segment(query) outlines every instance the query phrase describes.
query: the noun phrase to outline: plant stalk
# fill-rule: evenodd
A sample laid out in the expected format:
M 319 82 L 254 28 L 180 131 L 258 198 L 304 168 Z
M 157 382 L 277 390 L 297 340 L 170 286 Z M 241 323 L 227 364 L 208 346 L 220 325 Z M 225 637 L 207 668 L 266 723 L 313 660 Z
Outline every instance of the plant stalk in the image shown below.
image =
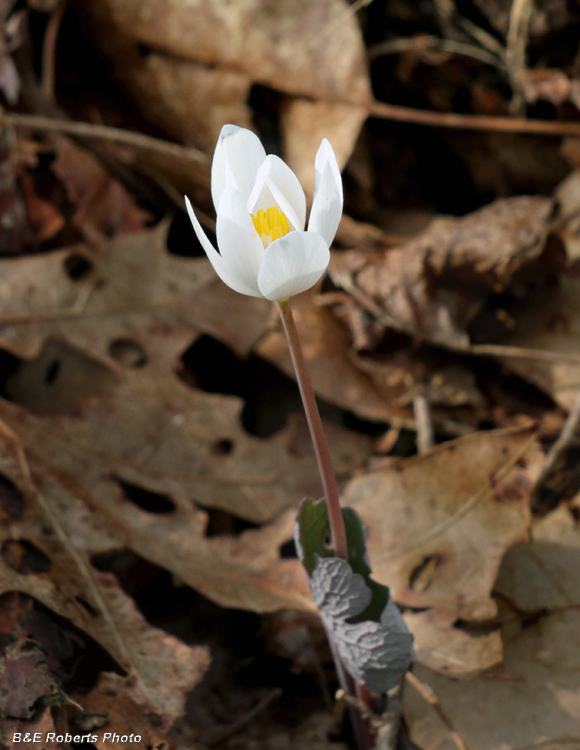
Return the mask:
M 317 460 L 327 506 L 331 533 L 331 542 L 335 556 L 348 561 L 348 550 L 345 526 L 340 505 L 336 479 L 326 438 L 292 312 L 289 299 L 278 300 L 277 304 L 288 342 L 291 355 Z M 369 692 L 362 685 L 358 685 L 345 668 L 333 641 L 332 632 L 327 632 L 341 686 L 346 693 L 352 696 L 358 695 L 372 709 Z M 368 723 L 359 712 L 350 705 L 349 710 L 351 717 L 356 743 L 360 750 L 370 750 L 374 745 L 374 739 Z
M 345 527 L 339 501 L 338 488 L 329 450 L 314 393 L 311 383 L 291 308 L 289 299 L 276 301 L 288 342 L 291 356 L 295 371 L 317 460 L 327 506 L 334 554 L 338 557 L 348 561 L 348 551 Z

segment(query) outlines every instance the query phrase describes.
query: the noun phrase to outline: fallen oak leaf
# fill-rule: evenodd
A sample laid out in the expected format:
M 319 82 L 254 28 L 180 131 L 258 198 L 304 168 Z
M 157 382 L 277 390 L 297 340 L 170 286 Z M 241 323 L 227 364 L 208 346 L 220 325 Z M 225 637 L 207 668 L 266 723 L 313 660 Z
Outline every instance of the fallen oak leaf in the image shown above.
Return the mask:
M 48 474 L 32 459 L 26 456 L 19 441 L 3 425 L 0 438 L 3 445 L 3 456 L 0 468 L 5 480 L 22 489 L 23 504 L 21 512 L 3 529 L 0 559 L 0 592 L 19 591 L 28 594 L 70 621 L 97 641 L 127 673 L 136 702 L 160 714 L 166 727 L 183 712 L 185 695 L 202 677 L 209 660 L 207 649 L 200 647 L 189 647 L 159 630 L 148 625 L 130 598 L 123 593 L 114 575 L 95 570 L 90 563 L 90 549 L 97 551 L 108 550 L 123 543 L 102 519 L 94 519 L 82 501 L 72 497 L 67 487 Z M 7 538 L 32 549 L 46 561 L 42 571 L 14 564 L 14 558 L 5 554 Z M 64 502 L 65 514 L 60 511 Z
M 541 298 L 533 297 L 516 318 L 515 332 L 501 342 L 510 347 L 520 347 L 530 351 L 530 358 L 525 360 L 508 357 L 503 359 L 505 365 L 546 392 L 561 406 L 568 410 L 572 409 L 580 388 L 580 363 L 533 358 L 534 352 L 576 356 L 578 350 L 577 337 L 580 325 L 579 280 L 569 275 L 562 275 L 558 288 L 554 288 L 543 293 Z
M 186 386 L 176 373 L 181 355 L 202 333 L 195 328 L 195 315 L 203 307 L 203 286 L 215 277 L 207 261 L 171 257 L 164 248 L 166 225 L 149 232 L 116 238 L 98 255 L 90 255 L 86 247 L 7 262 L 0 283 L 0 299 L 16 299 L 16 305 L 0 307 L 0 339 L 12 353 L 37 360 L 22 364 L 5 385 L 10 398 L 38 415 L 52 415 L 53 419 L 31 419 L 29 438 L 51 452 L 58 443 L 63 462 L 56 451 L 51 460 L 76 472 L 79 450 L 89 464 L 97 458 L 103 473 L 146 486 L 153 491 L 190 494 L 203 506 L 218 507 L 257 522 L 271 519 L 309 493 L 318 493 L 319 482 L 313 456 L 295 449 L 295 440 L 303 441 L 299 422 L 295 420 L 266 442 L 247 435 L 238 419 L 243 404 L 237 398 L 205 393 Z M 362 465 L 370 449 L 370 440 L 330 425 L 329 436 L 338 472 L 343 478 Z M 260 317 L 261 308 L 250 305 L 251 314 L 245 321 L 248 342 L 251 326 L 258 337 L 268 322 Z M 71 258 L 85 259 L 90 270 L 80 282 L 70 278 L 66 267 Z M 136 358 L 126 362 L 121 357 L 132 352 Z M 219 290 L 212 302 L 219 308 Z M 53 437 L 46 441 L 47 429 Z
M 370 85 L 361 32 L 356 19 L 343 0 L 324 0 L 314 6 L 304 0 L 290 6 L 273 6 L 263 0 L 236 0 L 232 2 L 203 2 L 194 8 L 182 0 L 176 0 L 169 9 L 163 2 L 151 2 L 145 15 L 138 2 L 105 1 L 83 4 L 88 29 L 146 118 L 178 139 L 212 151 L 223 123 L 232 122 L 243 127 L 250 126 L 252 117 L 247 102 L 252 84 L 259 83 L 287 94 L 281 117 L 282 138 L 288 151 L 286 158 L 311 195 L 313 187 L 312 160 L 322 138 L 327 137 L 337 149 L 340 167 L 345 165 L 367 114 L 365 105 L 371 101 Z
M 541 255 L 548 233 L 553 203 L 550 199 L 537 197 L 520 197 L 499 200 L 463 218 L 438 218 L 419 236 L 397 247 L 382 252 L 376 251 L 361 253 L 355 250 L 333 255 L 328 272 L 336 285 L 350 292 L 369 320 L 369 325 L 376 323 L 452 348 L 465 349 L 470 343 L 465 329 L 492 292 L 498 293 L 505 289 L 519 269 L 526 267 Z M 349 308 L 340 317 L 349 321 Z
M 580 733 L 580 685 L 578 681 L 580 617 L 576 607 L 545 611 L 531 622 L 528 615 L 510 611 L 503 628 L 504 664 L 501 668 L 470 679 L 459 681 L 434 672 L 419 664 L 413 674 L 433 692 L 440 711 L 429 708 L 422 697 L 413 690 L 407 690 L 403 700 L 403 711 L 412 741 L 425 747 L 437 744 L 446 747 L 458 747 L 449 729 L 450 724 L 466 747 L 490 750 L 501 746 L 510 750 L 540 745 L 557 748 L 576 747 Z M 447 718 L 447 727 L 441 720 L 441 714 Z M 518 571 L 518 577 L 525 574 L 525 568 Z
M 37 644 L 21 639 L 6 648 L 0 658 L 0 714 L 1 718 L 26 719 L 32 718 L 36 702 L 44 696 L 49 696 L 56 692 L 56 687 L 49 673 L 44 652 Z
M 350 352 L 350 338 L 347 330 L 339 323 L 328 309 L 315 303 L 311 291 L 293 298 L 293 312 L 315 392 L 329 401 L 354 412 L 367 419 L 396 422 L 411 421 L 411 411 L 397 404 L 397 398 L 402 395 L 401 389 L 396 386 L 390 390 L 377 388 L 369 375 L 356 366 Z M 279 326 L 264 335 L 254 348 L 257 354 L 275 364 L 290 376 L 294 378 L 294 371 L 283 330 Z
M 405 616 L 416 637 L 417 656 L 423 663 L 453 675 L 465 674 L 489 666 L 501 657 L 500 636 L 496 630 L 474 638 L 467 629 L 459 630 L 454 625 L 459 621 L 475 624 L 488 621 L 496 616 L 496 604 L 490 595 L 504 554 L 511 546 L 527 538 L 530 521 L 530 492 L 545 460 L 530 427 L 478 433 L 442 444 L 419 456 L 395 461 L 391 466 L 351 480 L 342 496 L 343 501 L 358 512 L 367 531 L 367 546 L 377 580 L 388 582 L 394 601 L 422 612 L 412 612 Z M 482 639 L 486 641 L 486 649 L 481 648 Z
M 41 711 L 30 721 L 4 720 L 0 726 L 0 740 L 8 750 L 34 750 L 38 745 L 34 742 L 33 737 L 37 733 L 44 737 L 50 732 L 55 732 L 54 722 L 51 713 L 51 709 L 47 706 Z M 19 732 L 22 736 L 21 741 L 15 741 L 14 738 Z M 28 740 L 24 739 L 28 734 Z
M 92 732 L 96 737 L 96 742 L 91 743 L 100 750 L 112 750 L 121 746 L 143 748 L 160 747 L 167 742 L 166 735 L 154 726 L 155 714 L 148 713 L 132 696 L 133 685 L 124 676 L 103 671 L 96 686 L 86 695 L 75 696 L 76 701 L 86 713 L 72 716 L 71 734 L 83 734 L 84 722 L 92 716 L 102 716 L 102 729 Z M 115 741 L 117 737 L 140 736 L 140 742 L 131 741 L 126 743 Z

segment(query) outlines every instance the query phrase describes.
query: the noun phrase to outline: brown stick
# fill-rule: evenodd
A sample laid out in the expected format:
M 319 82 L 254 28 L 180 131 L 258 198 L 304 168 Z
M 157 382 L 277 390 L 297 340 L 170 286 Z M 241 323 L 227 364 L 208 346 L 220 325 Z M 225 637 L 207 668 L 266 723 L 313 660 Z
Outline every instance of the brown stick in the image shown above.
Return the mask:
M 368 106 L 368 116 L 409 123 L 414 123 L 429 126 L 457 129 L 503 132 L 559 136 L 566 135 L 573 135 L 580 136 L 580 122 L 539 120 L 518 118 L 436 112 L 411 108 L 379 102 L 375 102 Z
M 204 153 L 192 147 L 184 146 L 140 133 L 98 124 L 76 121 L 70 121 L 45 116 L 8 112 L 0 110 L 0 124 L 40 131 L 57 132 L 125 144 L 141 149 L 184 160 L 195 162 L 203 166 L 209 166 L 211 160 Z
M 43 42 L 42 55 L 42 74 L 41 89 L 43 94 L 48 101 L 54 101 L 55 95 L 54 89 L 55 85 L 56 49 L 56 45 L 62 19 L 67 2 L 67 0 L 60 0 L 52 12 L 46 28 Z

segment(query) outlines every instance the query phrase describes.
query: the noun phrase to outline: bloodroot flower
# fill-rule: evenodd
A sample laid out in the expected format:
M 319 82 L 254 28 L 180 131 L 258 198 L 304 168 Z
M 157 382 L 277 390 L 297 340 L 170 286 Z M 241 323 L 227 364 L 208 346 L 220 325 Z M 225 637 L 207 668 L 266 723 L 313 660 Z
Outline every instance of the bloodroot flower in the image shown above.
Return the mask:
M 266 154 L 258 137 L 252 131 L 227 124 L 222 130 L 216 148 L 212 165 L 211 185 L 213 202 L 217 213 L 217 231 L 218 253 L 205 234 L 186 197 L 188 213 L 198 238 L 219 277 L 234 290 L 247 295 L 275 300 L 283 300 L 309 289 L 318 281 L 328 266 L 330 256 L 329 247 L 333 240 L 342 214 L 343 200 L 341 176 L 333 149 L 325 138 L 322 142 L 315 158 L 315 193 L 307 231 L 304 231 L 306 215 L 306 201 L 304 192 L 295 174 L 279 157 Z

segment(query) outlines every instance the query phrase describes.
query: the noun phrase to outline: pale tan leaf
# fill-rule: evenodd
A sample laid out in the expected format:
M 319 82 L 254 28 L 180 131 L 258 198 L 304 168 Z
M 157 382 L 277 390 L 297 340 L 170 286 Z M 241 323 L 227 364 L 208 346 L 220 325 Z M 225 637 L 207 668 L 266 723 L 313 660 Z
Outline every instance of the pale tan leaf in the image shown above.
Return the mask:
M 357 510 L 367 528 L 367 547 L 376 580 L 389 585 L 396 602 L 415 608 L 429 608 L 433 610 L 410 616 L 409 623 L 417 622 L 416 647 L 423 662 L 453 674 L 461 674 L 489 666 L 500 657 L 498 635 L 487 637 L 484 649 L 481 642 L 470 650 L 464 638 L 452 633 L 457 621 L 472 623 L 489 620 L 496 615 L 496 604 L 490 596 L 504 552 L 518 542 L 526 540 L 530 521 L 530 492 L 543 464 L 543 455 L 530 429 L 513 429 L 484 432 L 446 443 L 414 458 L 396 461 L 389 467 L 351 480 L 343 494 L 343 501 Z

